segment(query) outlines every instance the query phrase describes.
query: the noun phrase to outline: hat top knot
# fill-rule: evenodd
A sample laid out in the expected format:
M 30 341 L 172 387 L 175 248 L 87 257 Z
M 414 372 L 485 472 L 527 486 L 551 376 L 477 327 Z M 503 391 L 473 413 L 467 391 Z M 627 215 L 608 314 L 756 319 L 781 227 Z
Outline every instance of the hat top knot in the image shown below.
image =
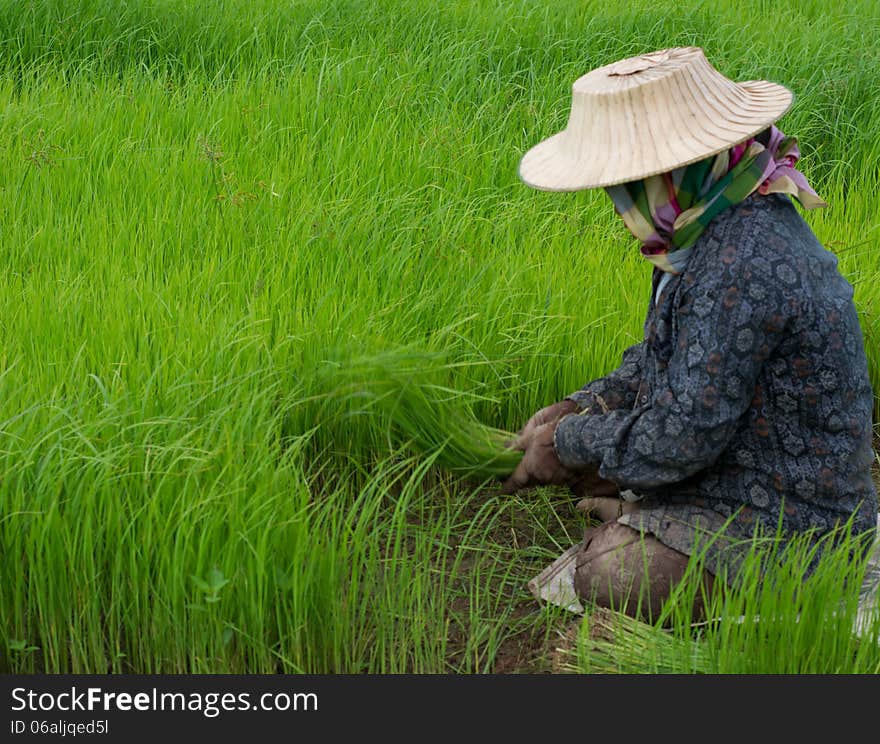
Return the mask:
M 662 50 L 662 51 L 645 54 L 622 60 L 607 67 L 607 76 L 624 76 L 638 73 L 667 61 L 670 57 L 669 50 Z

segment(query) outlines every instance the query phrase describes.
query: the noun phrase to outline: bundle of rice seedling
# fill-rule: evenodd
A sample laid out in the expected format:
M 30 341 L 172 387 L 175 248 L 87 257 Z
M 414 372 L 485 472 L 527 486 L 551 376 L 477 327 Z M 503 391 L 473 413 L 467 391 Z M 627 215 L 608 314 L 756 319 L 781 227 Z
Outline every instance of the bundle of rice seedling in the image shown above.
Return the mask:
M 358 416 L 370 416 L 371 429 L 380 431 L 390 451 L 405 445 L 417 452 L 435 455 L 437 466 L 462 475 L 484 478 L 505 477 L 515 469 L 522 457 L 522 452 L 508 448 L 505 444 L 515 437 L 514 433 L 481 423 L 473 412 L 475 402 L 493 400 L 474 391 L 455 389 L 447 383 L 454 374 L 461 376 L 462 368 L 487 362 L 450 362 L 446 354 L 402 348 L 371 355 L 324 361 L 317 375 L 321 421 Z

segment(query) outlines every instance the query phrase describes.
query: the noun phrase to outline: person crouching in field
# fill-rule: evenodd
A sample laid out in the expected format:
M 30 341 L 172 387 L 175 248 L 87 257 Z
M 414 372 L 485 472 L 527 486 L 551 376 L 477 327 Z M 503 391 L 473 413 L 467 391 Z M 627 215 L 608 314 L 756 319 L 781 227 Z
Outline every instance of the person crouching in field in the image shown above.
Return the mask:
M 788 538 L 809 532 L 817 538 L 849 520 L 854 534 L 875 529 L 878 498 L 870 476 L 873 397 L 852 288 L 793 205 L 792 196 L 806 209 L 826 206 L 795 167 L 799 154 L 795 141 L 772 125 L 791 105 L 792 93 L 766 80 L 735 84 L 712 67 L 699 48 L 673 48 L 616 62 L 590 72 L 575 82 L 568 128 L 527 151 L 518 171 L 526 185 L 553 192 L 603 187 L 654 270 L 643 341 L 625 350 L 621 366 L 531 417 L 512 444 L 525 455 L 502 489 L 508 493 L 543 484 L 567 484 L 591 495 L 577 506 L 601 520 L 572 552 L 574 590 L 579 597 L 635 614 L 640 600 L 642 613 L 655 617 L 699 544 L 706 545 L 704 579 L 710 587 L 717 575 L 734 576 L 756 528 Z

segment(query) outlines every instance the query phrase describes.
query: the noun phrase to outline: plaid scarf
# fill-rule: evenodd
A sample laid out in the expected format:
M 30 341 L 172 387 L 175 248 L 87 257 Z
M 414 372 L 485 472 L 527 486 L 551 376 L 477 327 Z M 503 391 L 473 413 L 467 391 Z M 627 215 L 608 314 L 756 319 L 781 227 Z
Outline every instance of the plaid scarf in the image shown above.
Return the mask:
M 795 137 L 787 137 L 773 125 L 756 137 L 719 154 L 669 172 L 606 188 L 616 210 L 630 230 L 642 243 L 641 251 L 644 257 L 668 274 L 678 274 L 684 271 L 694 243 L 716 215 L 743 200 L 755 191 L 761 194 L 784 193 L 792 195 L 807 209 L 828 206 L 808 184 L 803 174 L 793 168 L 800 156 Z

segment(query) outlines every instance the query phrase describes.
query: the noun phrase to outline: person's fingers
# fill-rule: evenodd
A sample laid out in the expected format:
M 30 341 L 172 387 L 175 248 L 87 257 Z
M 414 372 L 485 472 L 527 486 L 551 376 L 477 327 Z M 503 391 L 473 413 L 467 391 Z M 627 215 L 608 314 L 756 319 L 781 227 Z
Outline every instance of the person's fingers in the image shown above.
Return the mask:
M 596 499 L 592 497 L 585 497 L 578 501 L 575 507 L 576 510 L 582 513 L 586 516 L 592 516 L 596 506 Z
M 521 461 L 513 473 L 504 483 L 501 489 L 501 493 L 510 495 L 515 493 L 529 484 L 530 480 L 530 475 L 525 466 L 524 461 Z
M 510 448 L 524 452 L 526 450 L 533 438 L 536 426 L 533 417 L 520 431 L 514 439 L 505 444 Z
M 576 404 L 566 400 L 543 408 L 536 412 L 517 433 L 515 437 L 505 443 L 505 447 L 521 451 L 525 451 L 531 443 L 538 428 L 547 424 L 554 423 L 571 411 L 577 409 Z
M 588 497 L 583 499 L 576 505 L 576 509 L 582 512 L 585 516 L 597 519 L 602 522 L 614 521 L 620 515 L 621 501 L 619 498 L 606 497 Z

